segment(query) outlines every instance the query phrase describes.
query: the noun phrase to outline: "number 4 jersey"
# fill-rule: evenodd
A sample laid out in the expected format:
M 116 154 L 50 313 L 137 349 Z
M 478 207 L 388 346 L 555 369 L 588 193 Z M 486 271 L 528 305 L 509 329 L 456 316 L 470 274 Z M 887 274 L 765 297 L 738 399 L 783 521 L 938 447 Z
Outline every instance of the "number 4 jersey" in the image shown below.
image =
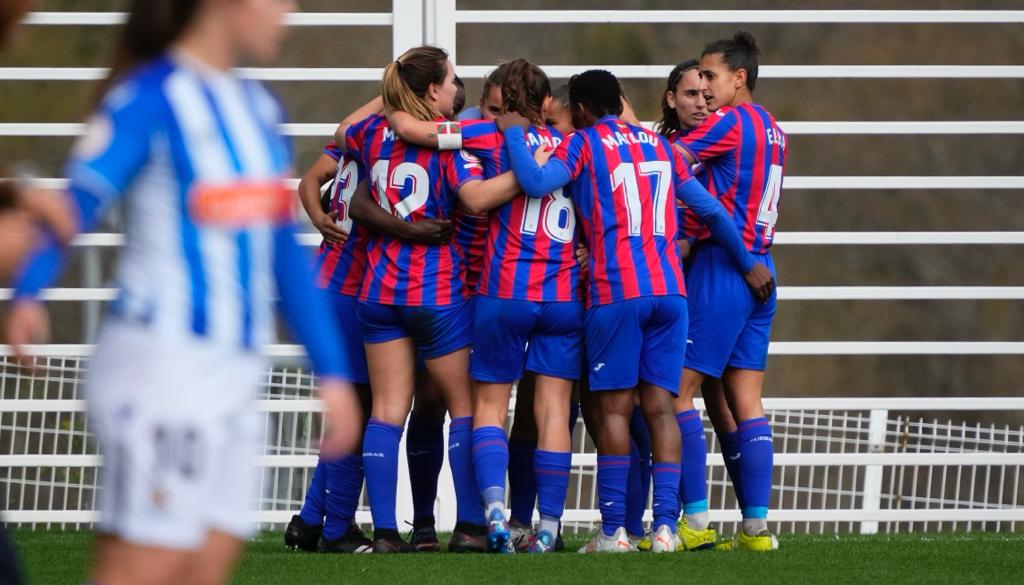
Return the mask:
M 701 172 L 701 179 L 710 193 L 717 198 L 731 216 L 750 252 L 761 254 L 766 253 L 773 241 L 787 153 L 786 136 L 778 126 L 770 113 L 758 104 L 746 103 L 735 107 L 724 107 L 714 112 L 698 127 L 687 134 L 680 136 L 677 143 L 705 164 Z M 707 239 L 711 234 L 692 212 L 686 212 L 685 226 L 686 236 Z

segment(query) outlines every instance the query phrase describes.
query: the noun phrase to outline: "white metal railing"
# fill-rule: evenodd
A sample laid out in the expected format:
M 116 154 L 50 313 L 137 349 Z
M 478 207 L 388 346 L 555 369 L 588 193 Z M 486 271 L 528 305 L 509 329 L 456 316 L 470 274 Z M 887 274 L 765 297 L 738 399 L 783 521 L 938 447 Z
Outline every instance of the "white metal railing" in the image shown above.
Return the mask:
M 1024 134 L 1024 122 L 1010 121 L 926 121 L 804 122 L 777 122 L 788 135 L 975 135 Z M 86 125 L 79 123 L 19 123 L 0 123 L 0 136 L 42 136 L 63 137 L 80 136 Z M 337 123 L 290 123 L 282 126 L 282 132 L 288 136 L 303 137 L 324 137 L 332 135 L 337 126 Z M 645 121 L 644 125 L 650 128 L 654 123 Z
M 781 475 L 776 486 L 778 506 L 769 513 L 773 522 L 807 523 L 857 523 L 860 533 L 876 533 L 881 522 L 889 526 L 901 522 L 1015 522 L 1024 521 L 1024 508 L 1017 506 L 1016 490 L 1008 496 L 1000 490 L 1000 503 L 968 504 L 955 498 L 978 499 L 973 487 L 967 495 L 954 494 L 954 508 L 915 505 L 916 499 L 946 501 L 918 495 L 913 487 L 911 495 L 893 508 L 892 493 L 899 485 L 885 486 L 886 470 L 892 484 L 895 470 L 916 470 L 918 466 L 944 469 L 971 470 L 972 483 L 977 468 L 1019 470 L 1024 463 L 1024 433 L 998 450 L 985 451 L 952 444 L 956 440 L 946 439 L 949 444 L 935 452 L 914 451 L 906 445 L 908 430 L 890 421 L 890 411 L 1024 411 L 1024 397 L 885 398 L 767 398 L 764 403 L 776 427 L 776 436 L 788 444 L 794 433 L 799 437 L 801 423 L 779 413 L 866 411 L 868 419 L 857 417 L 853 426 L 840 430 L 845 435 L 853 431 L 867 439 L 848 453 L 841 437 L 841 452 L 829 448 L 821 453 L 816 439 L 803 446 L 799 439 L 795 452 L 780 452 L 774 457 L 777 468 L 800 474 L 798 469 L 820 470 L 826 486 L 829 470 L 838 474 L 837 482 L 843 485 L 843 469 L 851 470 L 846 482 L 857 489 L 860 495 L 859 506 L 803 509 L 797 504 L 782 505 L 787 489 L 797 493 L 801 490 Z M 102 465 L 102 457 L 94 452 L 74 454 L 48 453 L 0 454 L 0 469 L 41 468 L 91 470 Z M 5 512 L 5 521 L 21 523 L 92 523 L 99 518 L 92 509 L 54 510 L 35 502 L 36 509 L 19 509 Z M 85 412 L 86 403 L 78 399 L 18 399 L 0 400 L 0 415 L 16 413 L 59 413 L 63 416 Z M 259 399 L 258 408 L 269 415 L 303 415 L 321 411 L 321 404 L 314 399 Z M 308 470 L 318 463 L 315 453 L 301 454 L 271 454 L 260 456 L 258 464 L 268 470 Z M 599 510 L 589 506 L 578 485 L 573 504 L 563 518 L 565 522 L 589 524 L 599 520 Z M 572 464 L 576 474 L 592 473 L 597 461 L 595 452 L 576 440 Z M 293 510 L 262 510 L 252 512 L 253 521 L 268 524 L 287 523 Z M 710 512 L 715 522 L 736 522 L 739 518 L 737 510 L 716 508 Z M 718 457 L 708 458 L 712 474 L 722 473 L 723 461 Z M 446 480 L 442 486 L 441 502 L 450 501 L 450 485 Z M 359 522 L 371 521 L 365 508 L 356 515 Z M 989 481 L 985 480 L 981 490 L 987 494 Z M 703 402 L 698 399 L 696 408 L 703 410 Z M 857 478 L 857 469 L 862 470 L 862 479 Z M 984 433 L 975 432 L 977 440 Z
M 786 79 L 1024 79 L 1024 66 L 1003 65 L 763 65 L 759 67 L 759 79 L 781 78 Z M 246 78 L 263 81 L 355 81 L 380 82 L 383 69 L 378 67 L 358 68 L 298 67 L 278 68 L 267 67 L 263 68 L 240 68 L 239 73 Z M 0 80 L 53 81 L 95 81 L 105 77 L 107 69 L 98 67 L 0 67 Z M 664 79 L 671 71 L 673 65 L 600 65 L 622 79 Z M 544 71 L 553 79 L 566 79 L 588 67 L 584 65 L 562 65 L 542 64 Z M 484 77 L 494 69 L 494 65 L 459 65 L 458 70 L 459 76 L 467 79 Z

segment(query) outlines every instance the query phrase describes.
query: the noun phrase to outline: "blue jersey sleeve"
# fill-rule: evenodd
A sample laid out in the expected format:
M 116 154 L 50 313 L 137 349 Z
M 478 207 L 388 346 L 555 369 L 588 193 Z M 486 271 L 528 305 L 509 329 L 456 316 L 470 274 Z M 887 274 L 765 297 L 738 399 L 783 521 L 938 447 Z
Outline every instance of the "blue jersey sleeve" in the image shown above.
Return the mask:
M 326 298 L 326 290 L 316 288 L 309 258 L 296 240 L 294 226 L 288 225 L 274 230 L 274 273 L 280 299 L 280 307 L 283 315 L 297 341 L 305 347 L 317 376 L 351 379 L 350 367 L 339 348 L 342 347 L 338 324 Z
M 564 160 L 554 155 L 545 166 L 538 165 L 527 142 L 525 130 L 519 127 L 509 127 L 504 133 L 511 164 L 517 180 L 525 193 L 531 197 L 543 197 L 568 183 L 574 178 Z M 563 148 L 567 143 L 563 142 L 559 149 Z
M 690 177 L 682 182 L 677 191 L 676 196 L 685 203 L 688 208 L 697 214 L 710 230 L 715 240 L 724 248 L 736 267 L 744 274 L 750 271 L 753 267 L 755 260 L 753 256 L 747 249 L 740 235 L 731 219 L 725 210 L 711 194 L 694 178 Z
M 159 97 L 143 92 L 135 82 L 128 81 L 111 90 L 88 122 L 85 132 L 76 144 L 64 172 L 69 179 L 68 204 L 79 219 L 79 231 L 84 232 L 92 230 L 106 210 L 120 198 L 150 157 L 153 138 L 160 126 L 161 115 Z M 39 249 L 26 260 L 13 281 L 16 299 L 36 297 L 42 289 L 52 285 L 60 275 L 67 253 L 54 237 L 46 236 Z

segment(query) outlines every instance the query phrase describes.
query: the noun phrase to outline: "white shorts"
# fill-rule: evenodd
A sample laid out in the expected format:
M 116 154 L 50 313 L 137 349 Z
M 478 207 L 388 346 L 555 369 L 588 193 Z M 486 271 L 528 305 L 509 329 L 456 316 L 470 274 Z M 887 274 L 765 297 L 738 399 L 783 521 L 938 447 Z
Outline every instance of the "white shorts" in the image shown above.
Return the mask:
M 199 339 L 175 340 L 157 337 L 151 329 L 110 319 L 103 326 L 85 383 L 92 432 L 97 435 L 102 456 L 99 530 L 141 545 L 193 550 L 200 547 L 211 529 L 245 538 L 252 532 L 251 511 L 254 507 L 259 477 L 255 460 L 263 441 L 254 401 L 255 391 L 266 364 L 260 356 L 226 348 Z

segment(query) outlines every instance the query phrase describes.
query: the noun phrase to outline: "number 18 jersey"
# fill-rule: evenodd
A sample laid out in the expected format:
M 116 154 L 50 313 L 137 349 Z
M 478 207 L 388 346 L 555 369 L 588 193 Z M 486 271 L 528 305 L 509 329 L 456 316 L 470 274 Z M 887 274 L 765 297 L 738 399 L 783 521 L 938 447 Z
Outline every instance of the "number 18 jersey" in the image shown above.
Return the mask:
M 576 220 L 572 201 L 559 189 L 541 198 L 519 196 L 490 212 L 483 271 L 479 285 L 479 294 L 498 298 L 542 302 L 579 300 L 579 269 L 575 260 Z M 463 148 L 481 159 L 486 176 L 490 178 L 512 169 L 503 136 L 493 122 L 463 121 L 462 126 Z M 555 148 L 562 142 L 561 133 L 549 127 L 530 127 L 526 133 L 527 143 L 532 151 L 540 147 Z

